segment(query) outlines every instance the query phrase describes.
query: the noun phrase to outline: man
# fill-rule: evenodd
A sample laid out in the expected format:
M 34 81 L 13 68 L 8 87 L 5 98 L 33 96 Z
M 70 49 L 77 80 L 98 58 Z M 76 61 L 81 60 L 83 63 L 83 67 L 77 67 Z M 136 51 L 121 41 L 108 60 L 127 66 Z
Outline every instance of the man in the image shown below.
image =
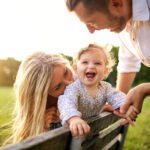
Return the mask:
M 137 113 L 140 113 L 145 96 L 150 95 L 150 83 L 145 83 L 141 84 L 129 91 L 136 74 L 140 69 L 140 64 L 141 62 L 150 68 L 150 9 L 149 11 L 150 5 L 150 0 L 66 0 L 66 4 L 69 11 L 73 11 L 78 17 L 87 27 L 90 33 L 94 33 L 96 30 L 109 29 L 110 31 L 119 33 L 119 36 L 121 40 L 121 46 L 119 52 L 118 76 L 117 83 L 117 88 L 125 93 L 128 93 L 126 101 L 120 111 L 122 113 L 126 112 L 130 105 L 134 105 L 138 109 Z

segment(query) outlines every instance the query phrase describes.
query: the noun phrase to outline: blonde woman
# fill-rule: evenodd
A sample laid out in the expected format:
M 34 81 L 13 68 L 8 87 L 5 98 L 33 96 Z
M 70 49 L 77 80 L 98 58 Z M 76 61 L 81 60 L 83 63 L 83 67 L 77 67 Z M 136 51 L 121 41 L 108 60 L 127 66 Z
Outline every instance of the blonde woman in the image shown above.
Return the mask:
M 57 110 L 57 97 L 62 94 L 63 94 L 65 87 L 73 81 L 72 73 L 69 67 L 69 63 L 59 55 L 53 54 L 47 54 L 43 52 L 36 52 L 26 58 L 21 64 L 17 75 L 16 80 L 14 85 L 16 94 L 16 106 L 15 108 L 16 116 L 13 127 L 13 144 L 27 138 L 35 136 L 49 130 L 50 126 L 50 123 L 54 123 L 59 121 L 59 114 Z

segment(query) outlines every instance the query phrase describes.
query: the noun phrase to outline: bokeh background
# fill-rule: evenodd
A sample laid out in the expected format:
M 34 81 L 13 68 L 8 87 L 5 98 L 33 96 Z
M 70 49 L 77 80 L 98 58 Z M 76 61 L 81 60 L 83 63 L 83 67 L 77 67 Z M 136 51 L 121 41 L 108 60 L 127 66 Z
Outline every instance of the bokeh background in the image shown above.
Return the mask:
M 95 32 L 97 33 L 91 34 L 89 33 L 84 24 L 79 21 L 74 14 L 68 12 L 65 6 L 64 1 L 56 0 L 52 1 L 48 0 L 1 0 L 0 3 L 0 68 L 0 147 L 2 144 L 11 134 L 11 129 L 13 114 L 12 115 L 15 99 L 13 88 L 13 84 L 15 80 L 18 69 L 22 59 L 33 52 L 38 50 L 43 51 L 50 53 L 60 53 L 72 63 L 72 58 L 75 53 L 81 48 L 85 46 L 90 43 L 96 42 L 98 44 L 103 46 L 113 53 L 113 54 L 116 59 L 116 65 L 114 68 L 114 70 L 107 79 L 108 83 L 109 81 L 115 88 L 117 73 L 118 53 L 120 42 L 116 34 L 110 32 L 106 30 L 100 31 Z M 130 127 L 129 128 L 126 140 L 125 141 L 124 150 L 146 150 L 150 149 L 150 139 L 149 141 L 150 133 L 150 109 L 149 111 L 150 103 L 150 97 L 147 97 L 144 103 L 143 107 L 142 112 L 137 119 L 136 123 L 134 128 Z M 141 83 L 146 82 L 150 82 L 150 69 L 142 65 L 141 70 L 137 75 L 134 82 L 133 87 Z

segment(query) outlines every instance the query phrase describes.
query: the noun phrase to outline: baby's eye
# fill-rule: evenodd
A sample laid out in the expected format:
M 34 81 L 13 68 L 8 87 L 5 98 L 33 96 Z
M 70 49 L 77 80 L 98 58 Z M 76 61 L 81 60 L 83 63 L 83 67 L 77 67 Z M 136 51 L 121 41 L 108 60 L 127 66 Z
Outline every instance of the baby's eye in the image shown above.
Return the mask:
M 101 65 L 101 63 L 99 62 L 94 63 L 97 65 Z
M 82 64 L 88 64 L 88 62 L 87 61 L 83 61 Z

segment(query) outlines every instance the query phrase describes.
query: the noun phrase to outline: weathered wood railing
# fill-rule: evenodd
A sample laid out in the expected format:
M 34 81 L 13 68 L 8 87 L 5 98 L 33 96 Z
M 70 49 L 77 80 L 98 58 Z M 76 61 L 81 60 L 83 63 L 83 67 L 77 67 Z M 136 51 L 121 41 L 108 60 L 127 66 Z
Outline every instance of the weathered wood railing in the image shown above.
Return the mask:
M 101 113 L 98 117 L 90 118 L 88 122 L 91 128 L 91 132 L 85 137 L 82 137 L 78 139 L 73 138 L 68 128 L 66 128 L 62 127 L 48 132 L 32 138 L 28 139 L 16 144 L 1 148 L 1 150 L 109 150 L 107 149 L 116 150 L 121 150 L 123 146 L 128 126 L 120 126 L 120 122 L 118 117 L 111 113 L 105 112 Z

